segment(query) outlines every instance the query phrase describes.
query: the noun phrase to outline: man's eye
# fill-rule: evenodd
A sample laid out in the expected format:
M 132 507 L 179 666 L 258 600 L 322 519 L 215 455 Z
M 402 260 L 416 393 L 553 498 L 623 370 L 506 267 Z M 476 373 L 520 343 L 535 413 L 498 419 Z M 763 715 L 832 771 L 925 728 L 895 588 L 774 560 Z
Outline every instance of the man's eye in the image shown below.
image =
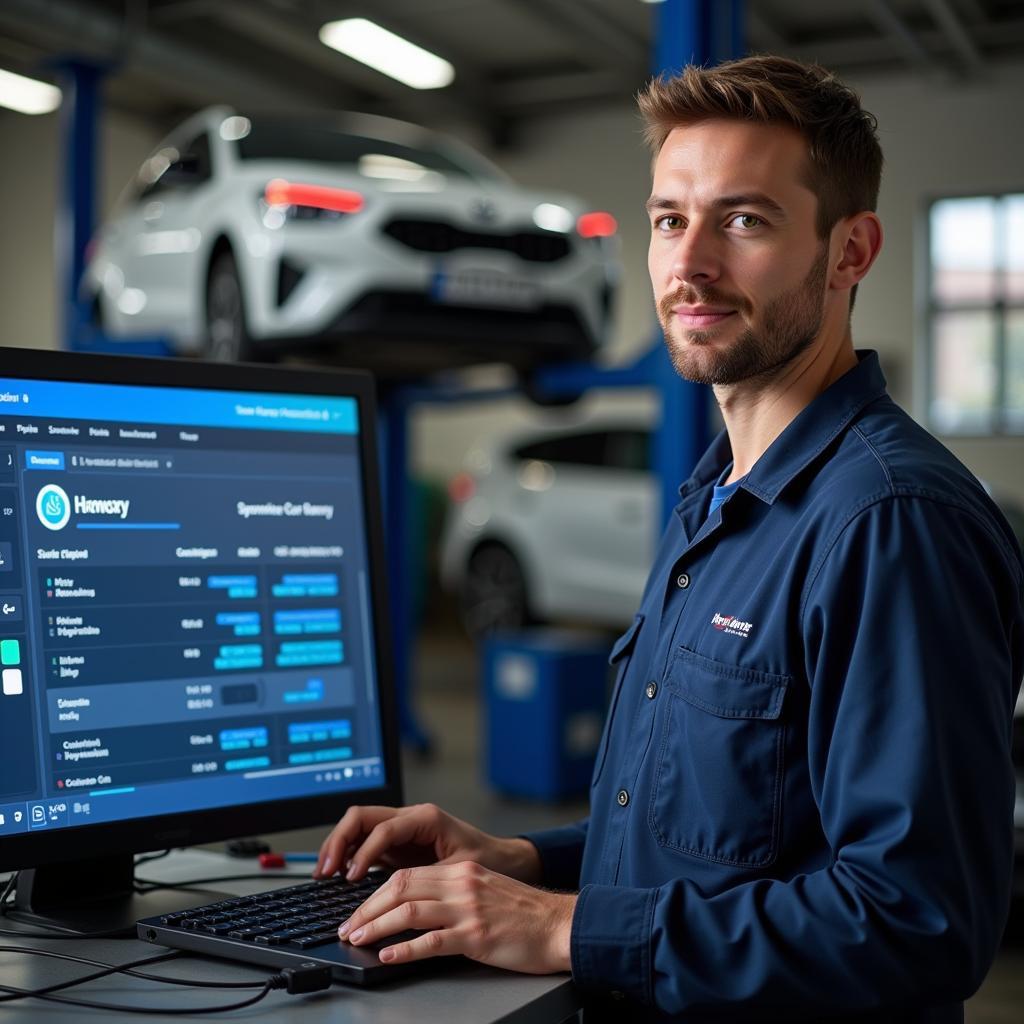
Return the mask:
M 737 225 L 746 230 L 751 230 L 764 224 L 761 218 L 751 214 L 739 214 L 732 219 L 732 223 Z
M 682 227 L 682 218 L 674 215 L 668 215 L 658 218 L 655 224 L 656 228 L 663 230 L 676 230 Z

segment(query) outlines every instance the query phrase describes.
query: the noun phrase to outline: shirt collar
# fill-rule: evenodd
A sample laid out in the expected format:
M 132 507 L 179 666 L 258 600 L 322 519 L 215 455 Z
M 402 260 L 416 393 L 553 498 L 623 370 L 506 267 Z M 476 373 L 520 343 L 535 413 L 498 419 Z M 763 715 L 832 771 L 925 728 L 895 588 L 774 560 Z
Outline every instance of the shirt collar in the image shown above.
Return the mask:
M 886 382 L 875 351 L 857 351 L 858 364 L 837 380 L 798 414 L 758 460 L 742 482 L 741 487 L 768 504 L 773 504 L 785 486 L 840 434 L 863 408 L 886 393 Z M 723 430 L 714 440 L 698 463 L 692 475 L 679 489 L 683 499 L 717 479 L 733 456 L 727 433 Z

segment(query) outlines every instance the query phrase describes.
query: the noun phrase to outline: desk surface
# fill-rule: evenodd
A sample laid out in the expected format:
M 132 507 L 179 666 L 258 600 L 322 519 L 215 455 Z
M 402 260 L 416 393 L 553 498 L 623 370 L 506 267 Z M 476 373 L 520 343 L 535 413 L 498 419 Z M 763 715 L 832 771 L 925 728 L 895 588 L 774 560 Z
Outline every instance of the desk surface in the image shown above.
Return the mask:
M 534 977 L 468 964 L 367 989 L 337 984 L 327 991 L 306 996 L 274 992 L 251 1008 L 212 1015 L 189 1015 L 188 1020 L 300 1021 L 304 1024 L 425 1024 L 436 1021 L 446 1024 L 558 1024 L 574 1014 L 579 1003 L 568 975 Z M 138 1006 L 196 1008 L 239 1001 L 257 990 L 190 989 L 116 975 L 69 990 L 68 996 Z M 255 870 L 255 863 L 197 850 L 178 852 L 140 868 L 139 875 L 168 883 Z M 0 946 L 30 946 L 78 955 L 113 964 L 159 954 L 162 948 L 136 940 L 22 940 L 0 935 Z M 118 1013 L 75 1007 L 34 999 L 0 1004 L 0 1024 L 65 1024 L 85 1018 L 136 1021 L 157 1019 L 150 1015 Z M 0 951 L 0 983 L 23 988 L 37 988 L 86 974 L 95 969 L 65 961 Z M 271 973 L 266 969 L 184 953 L 176 959 L 143 969 L 154 974 L 205 981 L 262 981 Z M 217 890 L 240 894 L 271 888 L 279 877 L 282 885 L 308 876 L 308 871 L 269 872 L 265 883 L 257 880 L 219 883 Z M 23 926 L 4 920 L 3 928 L 17 929 Z

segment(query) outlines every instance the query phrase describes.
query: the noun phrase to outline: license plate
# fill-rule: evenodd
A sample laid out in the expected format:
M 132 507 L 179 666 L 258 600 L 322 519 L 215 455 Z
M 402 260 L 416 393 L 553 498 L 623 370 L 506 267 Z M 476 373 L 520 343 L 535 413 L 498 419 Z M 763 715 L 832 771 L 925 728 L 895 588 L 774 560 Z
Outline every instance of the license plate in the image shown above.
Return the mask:
M 515 309 L 532 309 L 537 307 L 541 300 L 540 290 L 535 284 L 491 270 L 467 270 L 450 273 L 439 273 L 435 275 L 431 291 L 432 297 L 439 303 Z

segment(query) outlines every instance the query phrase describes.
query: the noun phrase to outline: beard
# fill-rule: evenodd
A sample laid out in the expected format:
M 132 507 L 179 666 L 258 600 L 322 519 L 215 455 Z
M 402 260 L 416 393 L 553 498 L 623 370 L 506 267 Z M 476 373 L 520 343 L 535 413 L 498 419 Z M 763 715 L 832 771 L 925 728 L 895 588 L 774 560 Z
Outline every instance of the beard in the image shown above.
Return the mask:
M 673 329 L 679 330 L 672 308 L 682 304 L 693 305 L 702 304 L 735 309 L 738 315 L 749 315 L 750 304 L 711 289 L 699 290 L 685 286 L 658 302 L 658 316 L 674 368 L 682 377 L 696 383 L 712 385 L 729 385 L 757 378 L 770 380 L 808 348 L 820 332 L 824 314 L 824 299 L 828 268 L 828 246 L 823 244 L 807 276 L 794 288 L 775 297 L 765 306 L 761 324 L 756 329 L 748 325 L 728 348 L 717 352 L 713 346 L 714 330 L 687 329 L 684 342 L 673 335 Z

